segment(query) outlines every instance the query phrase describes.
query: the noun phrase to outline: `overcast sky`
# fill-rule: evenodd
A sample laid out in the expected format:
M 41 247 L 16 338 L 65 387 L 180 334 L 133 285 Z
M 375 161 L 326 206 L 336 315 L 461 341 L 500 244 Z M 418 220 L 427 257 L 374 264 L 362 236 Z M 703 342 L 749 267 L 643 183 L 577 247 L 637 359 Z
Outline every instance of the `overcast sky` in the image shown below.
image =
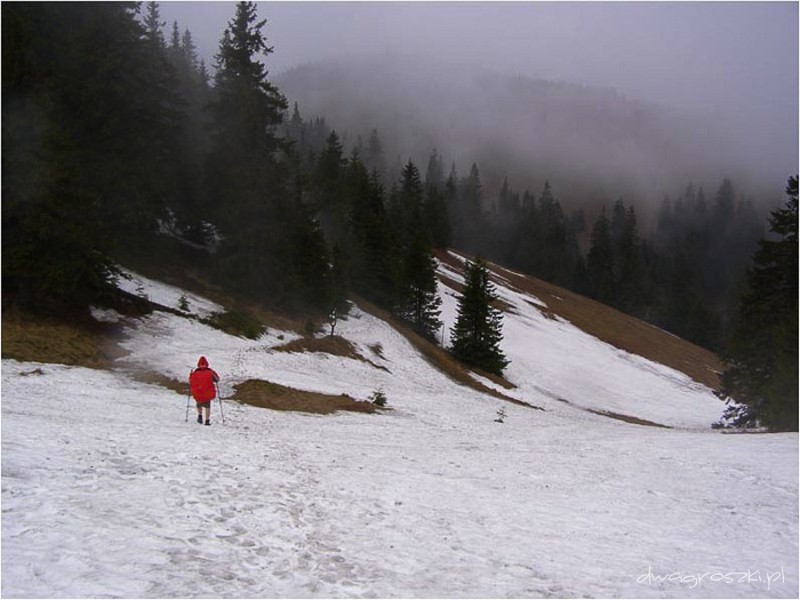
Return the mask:
M 752 131 L 755 145 L 777 144 L 797 150 L 798 104 L 798 2 L 281 2 L 259 2 L 259 16 L 268 20 L 265 32 L 275 51 L 266 62 L 273 76 L 292 66 L 312 61 L 389 54 L 481 65 L 502 72 L 615 88 L 627 97 L 730 118 Z M 222 33 L 235 10 L 235 4 L 220 2 L 161 2 L 162 19 L 190 28 L 202 54 L 211 65 Z

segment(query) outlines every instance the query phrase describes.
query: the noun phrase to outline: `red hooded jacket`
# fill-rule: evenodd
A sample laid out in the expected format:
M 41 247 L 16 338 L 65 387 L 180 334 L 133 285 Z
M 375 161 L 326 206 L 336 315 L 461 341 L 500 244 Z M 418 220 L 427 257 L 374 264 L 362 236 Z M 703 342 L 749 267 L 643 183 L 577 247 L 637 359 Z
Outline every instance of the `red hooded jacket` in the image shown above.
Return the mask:
M 215 371 L 209 368 L 208 362 L 204 356 L 201 356 L 198 362 L 198 368 L 192 371 L 190 375 L 190 387 L 192 395 L 197 402 L 202 403 L 208 402 L 216 397 L 215 383 L 219 381 L 219 377 Z

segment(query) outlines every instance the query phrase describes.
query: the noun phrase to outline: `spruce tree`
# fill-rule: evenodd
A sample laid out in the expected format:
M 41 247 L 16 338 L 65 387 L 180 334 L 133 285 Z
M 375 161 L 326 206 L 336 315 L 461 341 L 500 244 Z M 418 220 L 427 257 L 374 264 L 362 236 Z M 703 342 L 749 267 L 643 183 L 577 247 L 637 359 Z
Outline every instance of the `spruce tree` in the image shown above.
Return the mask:
M 269 81 L 267 68 L 260 58 L 272 52 L 262 30 L 267 21 L 257 19 L 255 3 L 239 2 L 220 43 L 215 79 L 214 98 L 210 105 L 211 150 L 207 162 L 208 197 L 214 202 L 213 216 L 223 239 L 215 257 L 218 274 L 241 291 L 267 299 L 276 305 L 297 310 L 310 305 L 322 308 L 328 296 L 327 288 L 330 284 L 328 251 L 322 232 L 301 203 L 302 189 L 298 189 L 286 159 L 285 145 L 278 131 L 287 103 L 280 91 Z
M 396 313 L 408 322 L 420 333 L 430 338 L 434 338 L 437 330 L 442 326 L 439 318 L 441 301 L 437 293 L 436 274 L 436 262 L 432 255 L 427 226 L 423 219 L 423 188 L 418 169 L 410 159 L 404 168 L 401 184 L 395 200 L 396 225 L 400 230 L 397 237 L 401 248 L 401 264 Z
M 436 149 L 433 149 L 429 158 L 425 176 L 425 185 L 429 188 L 433 187 L 441 189 L 444 185 L 445 181 L 444 174 L 444 170 L 442 158 L 438 153 Z
M 534 256 L 535 274 L 544 279 L 561 285 L 570 286 L 574 265 L 579 253 L 576 240 L 572 235 L 560 203 L 553 194 L 549 181 L 546 181 L 539 199 L 539 207 L 537 215 L 534 243 Z
M 633 313 L 639 307 L 641 295 L 640 290 L 641 285 L 640 270 L 640 247 L 636 227 L 636 219 L 634 207 L 625 208 L 624 203 L 620 198 L 615 204 L 612 214 L 611 228 L 614 284 L 613 305 L 627 313 Z
M 490 281 L 488 268 L 480 258 L 475 261 L 467 263 L 465 277 L 466 283 L 458 305 L 458 316 L 451 337 L 452 352 L 459 360 L 493 374 L 501 375 L 509 362 L 500 348 L 502 337 L 502 312 L 491 305 L 497 298 L 494 286 Z
M 359 160 L 350 160 L 344 172 L 344 190 L 350 206 L 349 242 L 352 249 L 349 273 L 353 287 L 359 294 L 385 308 L 391 309 L 395 301 L 398 270 L 396 259 L 396 247 L 392 245 L 384 207 L 384 192 L 376 171 L 369 175 L 364 164 Z
M 441 313 L 441 299 L 437 294 L 436 262 L 431 253 L 424 230 L 420 230 L 414 236 L 405 251 L 402 264 L 400 298 L 399 306 L 397 311 L 400 317 L 409 322 L 417 332 L 431 339 L 435 339 L 436 333 L 441 327 L 442 323 L 439 317 Z
M 784 207 L 773 212 L 770 222 L 775 239 L 762 239 L 747 276 L 748 288 L 741 298 L 739 318 L 725 355 L 728 365 L 722 379 L 722 394 L 738 403 L 730 406 L 726 416 L 739 426 L 761 424 L 777 431 L 798 431 L 798 181 L 796 176 L 789 179 L 787 190 L 789 199 Z
M 590 250 L 587 256 L 586 266 L 587 274 L 592 292 L 592 296 L 598 300 L 609 305 L 613 303 L 615 289 L 614 282 L 614 263 L 612 241 L 610 225 L 604 209 L 592 229 Z
M 369 136 L 364 156 L 364 163 L 367 168 L 368 172 L 372 173 L 373 171 L 377 173 L 380 181 L 386 176 L 386 164 L 383 144 L 380 139 L 377 129 L 372 129 Z
M 445 249 L 449 247 L 451 243 L 451 232 L 449 215 L 445 195 L 437 186 L 428 186 L 426 190 L 424 205 L 425 223 L 431 243 L 433 247 Z
M 313 198 L 313 208 L 317 211 L 324 230 L 329 238 L 335 243 L 344 244 L 343 239 L 346 235 L 346 227 L 349 208 L 345 191 L 344 173 L 347 162 L 343 157 L 344 149 L 339 137 L 335 131 L 331 131 L 322 149 L 317 158 L 312 175 L 314 193 Z

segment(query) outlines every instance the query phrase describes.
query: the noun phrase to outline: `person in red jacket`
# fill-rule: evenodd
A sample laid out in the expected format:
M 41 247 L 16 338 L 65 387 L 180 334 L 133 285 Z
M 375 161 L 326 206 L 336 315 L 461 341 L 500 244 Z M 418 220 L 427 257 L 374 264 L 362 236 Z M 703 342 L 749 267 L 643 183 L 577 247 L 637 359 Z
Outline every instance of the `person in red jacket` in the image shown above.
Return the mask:
M 191 392 L 196 402 L 198 415 L 197 420 L 198 424 L 203 424 L 202 413 L 203 407 L 205 410 L 205 425 L 210 425 L 210 409 L 212 400 L 216 397 L 216 388 L 215 384 L 219 381 L 219 376 L 213 369 L 209 368 L 209 363 L 205 357 L 201 356 L 198 362 L 198 367 L 191 372 L 189 380 Z

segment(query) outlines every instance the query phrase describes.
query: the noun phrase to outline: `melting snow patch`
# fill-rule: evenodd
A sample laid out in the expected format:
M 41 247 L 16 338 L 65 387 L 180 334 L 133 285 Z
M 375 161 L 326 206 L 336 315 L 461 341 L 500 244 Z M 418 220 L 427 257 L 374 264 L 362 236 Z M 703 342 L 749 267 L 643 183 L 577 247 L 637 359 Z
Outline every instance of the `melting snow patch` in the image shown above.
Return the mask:
M 179 288 L 150 279 L 129 270 L 121 269 L 123 276 L 119 278 L 117 286 L 122 290 L 160 305 L 204 318 L 209 317 L 214 313 L 224 311 L 224 307 L 198 295 L 183 291 Z

